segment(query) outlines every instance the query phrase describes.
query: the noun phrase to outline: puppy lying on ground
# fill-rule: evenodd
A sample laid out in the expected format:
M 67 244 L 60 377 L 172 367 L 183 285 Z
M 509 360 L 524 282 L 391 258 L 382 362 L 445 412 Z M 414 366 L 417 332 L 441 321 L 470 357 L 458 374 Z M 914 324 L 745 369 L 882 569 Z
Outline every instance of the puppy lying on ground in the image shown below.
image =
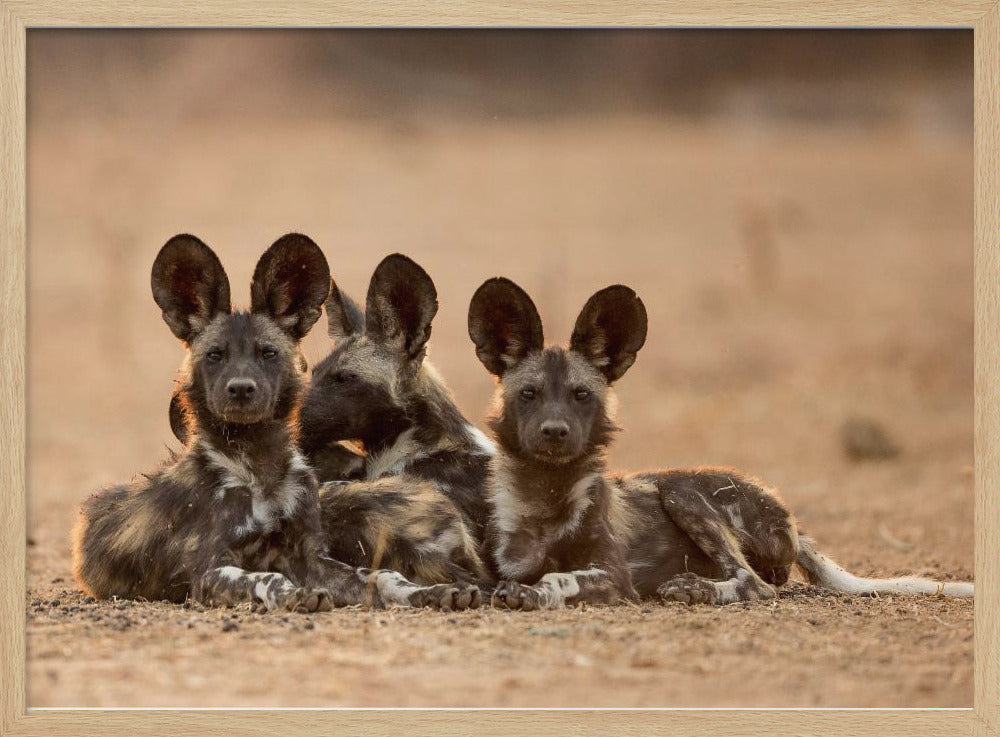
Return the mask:
M 187 418 L 185 450 L 163 468 L 132 483 L 99 492 L 84 504 L 74 538 L 74 568 L 80 587 L 98 597 L 162 599 L 178 602 L 188 597 L 211 606 L 247 603 L 268 608 L 311 611 L 352 604 L 427 606 L 458 609 L 477 604 L 479 593 L 474 586 L 416 586 L 394 571 L 361 569 L 330 558 L 322 530 L 316 478 L 295 445 L 304 363 L 298 345 L 320 315 L 331 284 L 328 266 L 319 248 L 305 236 L 293 234 L 279 239 L 258 261 L 251 285 L 251 311 L 232 312 L 228 279 L 215 253 L 192 235 L 175 236 L 161 249 L 152 269 L 153 294 L 170 329 L 189 348 L 178 398 Z
M 491 510 L 485 546 L 503 580 L 492 595 L 495 605 L 525 609 L 550 608 L 581 602 L 604 604 L 623 599 L 654 596 L 690 603 L 725 603 L 774 597 L 796 563 L 813 583 L 834 590 L 860 594 L 883 593 L 973 595 L 972 583 L 940 583 L 920 578 L 868 579 L 853 576 L 816 551 L 812 541 L 800 535 L 795 521 L 776 493 L 743 474 L 727 469 L 672 470 L 628 475 L 607 474 L 604 455 L 616 428 L 610 415 L 611 387 L 632 365 L 646 338 L 646 311 L 640 299 L 626 286 L 611 286 L 591 296 L 579 315 L 568 348 L 544 346 L 541 320 L 529 296 L 512 281 L 500 278 L 486 281 L 473 296 L 469 313 L 469 333 L 483 366 L 500 379 L 490 423 L 499 445 L 486 487 Z
M 370 281 L 364 311 L 333 285 L 325 306 L 334 350 L 315 367 L 300 417 L 302 448 L 324 482 L 333 479 L 343 468 L 343 451 L 338 441 L 351 441 L 361 452 L 358 482 L 322 484 L 320 494 L 323 526 L 332 551 L 341 559 L 368 566 L 374 559 L 418 582 L 460 581 L 485 583 L 488 577 L 478 551 L 487 512 L 482 490 L 493 445 L 460 413 L 447 389 L 425 357 L 432 322 L 438 308 L 436 288 L 427 273 L 411 259 L 395 253 L 379 263 Z

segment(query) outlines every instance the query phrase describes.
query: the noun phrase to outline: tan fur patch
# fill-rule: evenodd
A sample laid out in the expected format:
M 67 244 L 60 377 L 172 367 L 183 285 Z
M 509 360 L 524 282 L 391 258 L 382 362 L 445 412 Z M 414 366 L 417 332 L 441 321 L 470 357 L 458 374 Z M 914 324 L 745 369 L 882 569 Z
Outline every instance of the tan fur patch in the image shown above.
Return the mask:
M 322 486 L 321 495 L 334 494 L 339 496 L 358 497 L 382 494 L 398 494 L 406 500 L 406 505 L 392 507 L 391 514 L 372 512 L 366 515 L 362 536 L 367 549 L 363 553 L 372 553 L 373 567 L 398 567 L 399 561 L 384 557 L 384 551 L 393 547 L 392 543 L 397 540 L 405 540 L 408 546 L 419 552 L 417 567 L 418 578 L 425 583 L 445 583 L 451 580 L 445 563 L 463 556 L 479 575 L 485 575 L 485 569 L 479 558 L 474 539 L 466 528 L 458 511 L 450 500 L 432 483 L 396 476 L 370 481 Z M 452 519 L 453 523 L 439 530 L 441 519 Z
M 639 518 L 637 510 L 638 506 L 630 500 L 643 495 L 650 495 L 659 498 L 659 491 L 654 483 L 632 477 L 607 479 L 612 491 L 611 503 L 609 511 L 609 520 L 615 535 L 624 545 L 628 546 L 643 524 L 647 524 L 649 520 L 643 520 Z
M 134 484 L 128 489 L 128 495 L 123 502 L 125 509 L 122 515 L 122 524 L 108 541 L 109 548 L 117 553 L 126 554 L 139 549 L 143 547 L 153 535 L 153 530 L 159 530 L 163 525 L 163 520 L 153 514 L 152 508 L 140 491 L 147 487 Z

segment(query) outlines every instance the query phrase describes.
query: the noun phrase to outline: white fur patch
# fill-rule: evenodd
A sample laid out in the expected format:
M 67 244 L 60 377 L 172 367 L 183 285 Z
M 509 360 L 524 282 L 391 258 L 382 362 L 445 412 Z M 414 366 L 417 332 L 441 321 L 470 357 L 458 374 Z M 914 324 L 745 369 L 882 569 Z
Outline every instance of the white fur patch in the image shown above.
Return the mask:
M 576 577 L 578 572 L 569 573 L 553 573 L 545 574 L 539 582 L 536 587 L 541 595 L 542 608 L 551 609 L 564 607 L 567 598 L 578 595 L 580 587 Z
M 293 449 L 289 464 L 289 471 L 293 473 L 305 473 L 310 471 L 311 469 L 308 463 L 302 454 L 297 449 Z
M 449 527 L 442 531 L 437 537 L 418 543 L 415 547 L 419 554 L 438 554 L 449 558 L 452 551 L 459 550 L 463 547 L 464 542 L 463 537 L 457 529 Z
M 233 581 L 237 580 L 246 573 L 244 570 L 235 566 L 225 566 L 218 569 L 219 576 L 229 581 Z
M 596 577 L 603 577 L 607 575 L 605 571 L 596 567 L 585 570 L 574 571 L 566 573 L 546 573 L 534 587 L 540 596 L 540 609 L 552 609 L 561 608 L 566 605 L 567 600 L 580 594 L 581 588 L 581 579 Z
M 414 429 L 409 429 L 401 434 L 392 445 L 380 453 L 369 456 L 366 466 L 366 476 L 368 480 L 373 481 L 386 476 L 393 476 L 401 474 L 406 464 L 421 456 L 419 446 L 414 440 Z
M 734 603 L 740 599 L 738 591 L 740 585 L 749 579 L 751 574 L 744 569 L 740 569 L 734 578 L 725 581 L 715 582 L 716 594 L 716 604 L 723 604 Z
M 259 600 L 264 603 L 268 611 L 272 611 L 281 607 L 285 599 L 297 587 L 289 579 L 278 573 L 247 573 L 248 578 L 252 581 L 254 596 Z M 270 584 L 276 580 L 280 581 L 277 590 L 272 590 Z
M 211 463 L 223 472 L 222 488 L 248 488 L 253 494 L 260 494 L 263 490 L 261 483 L 252 472 L 246 458 L 240 455 L 235 458 L 230 457 L 210 446 L 205 445 L 205 453 Z
M 531 509 L 510 489 L 509 478 L 496 472 L 489 490 L 489 495 L 493 508 L 493 514 L 494 522 L 499 530 L 506 533 L 512 534 L 522 529 L 526 519 L 530 517 Z
M 745 529 L 744 522 L 739 504 L 730 504 L 728 505 L 724 505 L 725 512 L 731 523 L 736 529 L 741 531 Z
M 259 530 L 266 534 L 275 530 L 281 520 L 290 517 L 295 511 L 307 490 L 299 481 L 301 474 L 309 472 L 309 467 L 304 458 L 297 450 L 293 451 L 289 463 L 288 473 L 271 494 L 267 494 L 264 485 L 253 472 L 245 458 L 241 456 L 232 458 L 212 447 L 205 445 L 205 452 L 209 462 L 223 472 L 222 484 L 215 497 L 221 500 L 228 489 L 245 488 L 251 492 L 251 513 L 235 530 L 236 537 L 242 537 Z
M 552 536 L 553 540 L 562 538 L 576 531 L 585 512 L 592 506 L 593 502 L 590 492 L 593 486 L 600 478 L 600 474 L 594 473 L 582 477 L 571 487 L 568 498 L 572 507 L 571 513 L 565 524 L 554 530 Z
M 410 606 L 409 597 L 418 587 L 398 573 L 385 570 L 380 570 L 373 573 L 375 580 L 375 585 L 383 602 L 388 605 Z
M 475 444 L 482 454 L 491 457 L 497 454 L 497 449 L 495 443 L 483 432 L 470 424 L 466 426 L 466 430 L 472 438 Z

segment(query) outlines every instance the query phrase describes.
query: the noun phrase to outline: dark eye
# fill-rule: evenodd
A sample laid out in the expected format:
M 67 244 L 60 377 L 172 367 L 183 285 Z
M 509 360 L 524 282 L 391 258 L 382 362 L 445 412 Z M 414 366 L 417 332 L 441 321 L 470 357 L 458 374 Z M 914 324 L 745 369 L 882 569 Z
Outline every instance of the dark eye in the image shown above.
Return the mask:
M 336 383 L 341 384 L 349 383 L 355 379 L 357 375 L 352 372 L 344 370 L 339 370 L 333 374 L 333 379 Z
M 533 388 L 526 388 L 521 390 L 520 394 L 521 398 L 527 401 L 531 401 L 535 398 L 537 391 Z
M 221 350 L 217 349 L 212 349 L 206 353 L 206 359 L 211 362 L 218 362 L 222 360 L 223 354 Z
M 574 392 L 575 399 L 579 401 L 583 401 L 587 399 L 591 396 L 591 392 L 589 390 L 580 388 L 582 389 L 576 389 Z
M 271 359 L 277 356 L 277 351 L 273 348 L 268 346 L 263 348 L 261 354 L 262 358 L 266 360 Z

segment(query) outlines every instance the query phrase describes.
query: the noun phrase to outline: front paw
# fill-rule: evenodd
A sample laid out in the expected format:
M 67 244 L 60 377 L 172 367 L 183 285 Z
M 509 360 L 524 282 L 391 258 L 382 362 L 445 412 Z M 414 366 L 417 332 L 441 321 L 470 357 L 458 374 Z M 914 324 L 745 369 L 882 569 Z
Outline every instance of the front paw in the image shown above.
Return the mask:
M 501 581 L 492 595 L 491 604 L 494 608 L 504 608 L 514 610 L 532 611 L 540 608 L 540 597 L 538 592 L 533 588 L 514 581 Z
M 441 584 L 417 588 L 409 597 L 409 605 L 416 608 L 430 608 L 445 611 L 458 611 L 478 608 L 481 603 L 481 592 L 477 586 L 459 583 Z
M 280 604 L 280 608 L 290 612 L 307 613 L 332 610 L 332 598 L 330 592 L 325 588 L 297 587 L 288 593 Z
M 714 582 L 689 572 L 675 576 L 659 587 L 657 592 L 661 598 L 667 601 L 675 601 L 687 604 L 715 604 L 717 599 L 717 588 Z

